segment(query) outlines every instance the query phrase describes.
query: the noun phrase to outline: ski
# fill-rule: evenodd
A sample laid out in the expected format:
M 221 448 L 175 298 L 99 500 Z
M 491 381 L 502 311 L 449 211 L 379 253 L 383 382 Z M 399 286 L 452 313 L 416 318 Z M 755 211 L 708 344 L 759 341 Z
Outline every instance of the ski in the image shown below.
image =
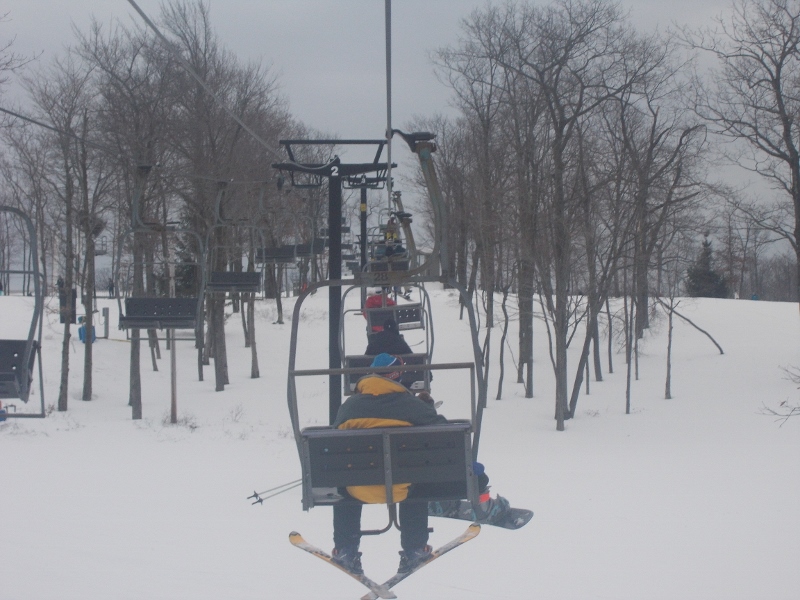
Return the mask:
M 385 584 L 381 585 L 362 574 L 355 573 L 334 561 L 331 555 L 319 548 L 308 542 L 297 532 L 292 531 L 289 536 L 290 542 L 295 546 L 319 558 L 340 570 L 356 580 L 363 585 L 372 591 L 367 595 L 371 598 L 393 599 L 397 597 L 393 592 L 389 591 Z
M 396 574 L 385 582 L 380 586 L 388 591 L 397 584 L 446 553 L 467 542 L 476 537 L 480 533 L 481 525 L 473 522 L 466 531 L 454 539 L 432 552 L 430 557 L 425 561 L 421 562 L 410 571 Z M 363 596 L 360 600 L 376 600 L 379 596 L 373 591 Z

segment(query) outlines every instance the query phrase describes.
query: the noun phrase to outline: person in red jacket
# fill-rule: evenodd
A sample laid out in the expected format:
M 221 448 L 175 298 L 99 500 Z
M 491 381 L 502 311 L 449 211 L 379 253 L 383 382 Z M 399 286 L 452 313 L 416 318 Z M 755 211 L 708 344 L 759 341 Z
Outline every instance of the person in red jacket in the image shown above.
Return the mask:
M 363 313 L 365 318 L 367 318 L 366 310 L 370 309 L 390 307 L 396 305 L 396 303 L 391 297 L 387 288 L 379 289 L 373 294 L 367 297 L 364 306 L 365 312 Z M 383 331 L 383 325 L 373 324 L 371 328 L 373 332 Z

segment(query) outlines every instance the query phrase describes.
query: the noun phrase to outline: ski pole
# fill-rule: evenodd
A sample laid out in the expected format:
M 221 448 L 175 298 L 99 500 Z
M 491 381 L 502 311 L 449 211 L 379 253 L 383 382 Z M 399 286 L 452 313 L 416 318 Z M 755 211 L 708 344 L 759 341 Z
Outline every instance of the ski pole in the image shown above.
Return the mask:
M 299 486 L 302 482 L 302 478 L 294 481 L 288 482 L 261 492 L 254 491 L 252 495 L 247 497 L 247 499 L 255 499 L 251 504 L 263 503 L 263 501 L 270 498 L 294 488 Z M 267 496 L 262 495 L 267 494 L 271 492 L 275 492 Z

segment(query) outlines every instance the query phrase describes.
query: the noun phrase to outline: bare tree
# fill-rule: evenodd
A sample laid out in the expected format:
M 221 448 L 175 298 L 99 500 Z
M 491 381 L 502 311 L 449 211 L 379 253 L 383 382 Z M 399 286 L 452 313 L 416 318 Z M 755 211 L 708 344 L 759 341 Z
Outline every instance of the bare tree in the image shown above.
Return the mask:
M 3 89 L 9 82 L 12 75 L 19 72 L 28 64 L 37 57 L 25 57 L 13 51 L 14 39 L 8 39 L 0 45 L 0 96 L 2 96 Z M 9 13 L 7 12 L 0 15 L 0 26 L 8 21 Z
M 55 241 L 61 236 L 56 235 L 55 221 L 52 215 L 54 209 L 52 200 L 54 196 L 50 186 L 52 170 L 51 159 L 52 138 L 41 129 L 30 124 L 5 129 L 4 138 L 9 149 L 8 156 L 3 160 L 2 169 L 4 180 L 21 209 L 30 215 L 36 229 L 40 263 L 39 267 L 43 278 L 43 293 L 47 295 L 50 279 L 50 267 L 56 247 Z
M 133 293 L 143 295 L 146 288 L 154 292 L 154 271 L 143 268 L 144 257 L 153 253 L 154 236 L 134 232 L 131 247 L 120 246 L 119 241 L 125 239 L 136 218 L 147 222 L 160 221 L 155 209 L 159 202 L 163 207 L 166 191 L 175 184 L 165 176 L 147 178 L 142 176 L 140 167 L 158 164 L 165 166 L 175 164 L 168 152 L 166 140 L 172 103 L 171 88 L 175 66 L 169 54 L 159 49 L 144 30 L 117 25 L 107 32 L 94 21 L 87 32 L 76 31 L 78 53 L 93 70 L 97 92 L 98 114 L 103 143 L 113 149 L 118 175 L 114 183 L 120 195 L 114 217 L 114 261 L 112 279 L 120 284 L 121 252 L 133 251 Z M 131 331 L 131 358 L 129 403 L 132 408 L 132 419 L 142 419 L 140 369 L 140 330 Z M 140 211 L 138 217 L 132 217 L 132 201 L 138 181 L 141 186 Z M 151 354 L 157 350 L 151 341 Z M 145 272 L 150 276 L 145 284 Z
M 76 141 L 80 136 L 81 117 L 88 103 L 90 72 L 79 63 L 74 55 L 67 53 L 65 57 L 54 61 L 48 68 L 43 70 L 34 77 L 25 77 L 25 84 L 35 105 L 35 109 L 41 118 L 60 132 L 54 136 L 52 160 L 54 165 L 58 165 L 56 174 L 51 182 L 53 191 L 63 204 L 64 210 L 64 289 L 66 293 L 66 307 L 62 348 L 61 380 L 58 403 L 58 411 L 66 411 L 68 407 L 69 348 L 71 333 L 72 291 L 76 275 L 73 226 L 76 214 L 76 188 L 78 161 Z
M 263 161 L 263 146 L 255 156 L 251 146 L 246 146 L 247 132 L 227 114 L 226 108 L 263 133 L 274 114 L 284 117 L 282 100 L 276 93 L 276 80 L 259 64 L 239 65 L 235 56 L 221 46 L 211 26 L 208 6 L 203 3 L 192 3 L 175 0 L 164 5 L 161 16 L 164 26 L 177 41 L 178 46 L 195 73 L 215 92 L 216 98 L 209 96 L 206 89 L 190 78 L 187 72 L 177 72 L 175 79 L 175 106 L 177 113 L 173 123 L 173 147 L 185 171 L 192 174 L 186 187 L 181 191 L 183 220 L 203 238 L 209 237 L 211 246 L 220 248 L 231 245 L 230 231 L 215 226 L 216 181 L 235 179 L 253 171 L 252 159 L 260 155 Z M 224 332 L 224 298 L 216 293 L 207 299 L 210 346 L 207 351 L 214 357 L 216 390 L 221 391 L 228 382 L 227 357 Z M 208 265 L 210 271 L 226 270 L 228 262 L 224 252 L 211 252 L 214 264 Z M 279 131 L 273 126 L 267 133 L 275 135 Z
M 703 191 L 704 178 L 703 165 L 703 153 L 706 147 L 705 129 L 681 102 L 680 94 L 685 83 L 682 73 L 685 69 L 676 55 L 675 45 L 669 37 L 654 37 L 646 47 L 650 50 L 653 67 L 648 75 L 619 95 L 617 105 L 619 112 L 619 135 L 628 155 L 628 166 L 632 183 L 632 212 L 634 219 L 634 241 L 633 280 L 636 308 L 635 334 L 639 339 L 648 325 L 649 305 L 649 277 L 654 252 L 662 235 L 662 230 L 667 220 L 680 210 L 687 210 Z
M 800 121 L 797 117 L 800 107 L 800 78 L 796 75 L 800 65 L 800 2 L 796 0 L 735 0 L 731 16 L 717 19 L 717 27 L 696 32 L 684 29 L 684 40 L 693 48 L 707 52 L 717 59 L 719 67 L 711 73 L 710 84 L 703 84 L 709 78 L 697 76 L 694 108 L 720 136 L 743 142 L 736 153 L 727 153 L 731 160 L 763 177 L 777 192 L 790 201 L 787 219 L 781 227 L 797 258 L 796 268 L 800 275 Z M 800 287 L 793 298 L 800 302 Z
M 549 169 L 548 187 L 542 227 L 539 231 L 550 251 L 537 253 L 539 275 L 553 320 L 555 347 L 556 404 L 555 415 L 558 430 L 564 430 L 564 420 L 569 418 L 567 375 L 567 349 L 570 316 L 569 303 L 575 218 L 580 196 L 577 137 L 581 124 L 605 103 L 617 97 L 654 68 L 647 41 L 640 42 L 625 24 L 618 6 L 599 0 L 576 2 L 559 2 L 544 8 L 524 6 L 513 37 L 516 64 L 509 65 L 537 86 L 544 103 L 549 128 L 547 161 Z

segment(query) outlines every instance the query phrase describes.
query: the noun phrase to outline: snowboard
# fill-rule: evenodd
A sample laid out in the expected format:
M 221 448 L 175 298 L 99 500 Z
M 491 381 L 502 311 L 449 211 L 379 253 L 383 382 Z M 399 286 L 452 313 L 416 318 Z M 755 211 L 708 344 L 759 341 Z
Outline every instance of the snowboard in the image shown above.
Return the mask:
M 429 516 L 471 521 L 486 525 L 495 526 L 513 530 L 522 528 L 531 520 L 534 514 L 530 509 L 510 508 L 497 518 L 484 520 L 477 519 L 470 502 L 466 500 L 459 501 L 430 502 L 428 506 Z

